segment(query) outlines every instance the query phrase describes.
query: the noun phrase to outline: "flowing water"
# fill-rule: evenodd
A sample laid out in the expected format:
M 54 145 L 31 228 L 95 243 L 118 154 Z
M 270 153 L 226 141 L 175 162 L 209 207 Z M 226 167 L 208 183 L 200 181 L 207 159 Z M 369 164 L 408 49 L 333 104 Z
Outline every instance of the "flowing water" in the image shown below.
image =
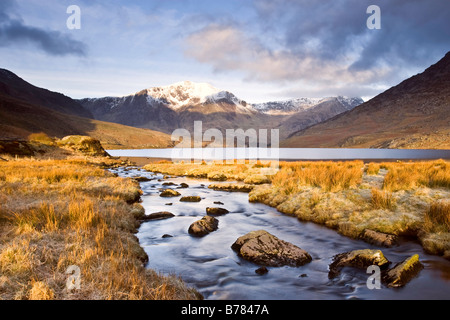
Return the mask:
M 275 209 L 262 204 L 249 203 L 247 194 L 208 190 L 209 181 L 182 177 L 175 177 L 163 180 L 161 175 L 135 169 L 126 171 L 120 168 L 112 171 L 124 177 L 143 176 L 154 179 L 148 182 L 141 182 L 141 187 L 144 193 L 142 204 L 147 214 L 163 211 L 170 211 L 176 216 L 170 219 L 153 221 L 143 223 L 137 236 L 149 257 L 148 268 L 154 269 L 163 273 L 179 275 L 187 283 L 195 287 L 206 299 L 239 300 L 374 299 L 450 299 L 450 262 L 440 257 L 426 254 L 418 243 L 405 241 L 392 248 L 382 248 L 342 236 L 334 231 L 312 223 L 304 223 L 295 218 L 281 214 Z M 425 267 L 420 274 L 403 288 L 394 289 L 383 286 L 378 290 L 369 290 L 366 282 L 370 276 L 366 271 L 353 268 L 344 268 L 337 278 L 330 280 L 328 276 L 328 266 L 336 254 L 364 248 L 380 248 L 393 265 L 414 254 L 418 254 Z M 281 239 L 292 243 L 309 252 L 313 259 L 311 263 L 301 267 L 270 267 L 268 274 L 260 275 L 254 273 L 258 266 L 241 258 L 230 248 L 237 238 L 249 232 L 262 229 L 266 230 Z M 202 238 L 193 237 L 188 234 L 190 224 L 206 215 L 206 207 L 223 207 L 231 212 L 226 215 L 218 217 L 219 229 Z M 178 185 L 183 182 L 188 184 L 189 188 L 176 190 L 183 196 L 200 196 L 203 200 L 198 203 L 190 203 L 180 202 L 180 197 L 170 198 L 163 198 L 159 196 L 161 188 L 174 188 L 178 186 L 162 186 L 166 182 L 172 182 Z M 223 205 L 213 204 L 220 201 Z

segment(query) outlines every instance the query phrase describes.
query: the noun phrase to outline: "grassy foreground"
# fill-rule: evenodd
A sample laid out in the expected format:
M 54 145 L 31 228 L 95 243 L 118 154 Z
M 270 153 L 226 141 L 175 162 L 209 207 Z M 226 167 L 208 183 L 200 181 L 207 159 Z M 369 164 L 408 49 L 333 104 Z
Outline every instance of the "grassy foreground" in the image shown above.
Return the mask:
M 156 299 L 197 299 L 201 296 L 193 289 L 189 288 L 176 276 L 167 277 L 145 268 L 144 263 L 148 258 L 134 234 L 139 226 L 138 219 L 144 215 L 144 209 L 136 202 L 141 193 L 138 183 L 134 180 L 119 178 L 101 168 L 109 160 L 105 158 L 88 158 L 83 156 L 62 160 L 18 160 L 0 161 L 0 299 L 30 299 L 34 300 L 67 299 Z M 67 282 L 70 276 L 66 272 L 70 266 L 77 266 L 80 271 L 80 290 L 67 290 Z
M 361 161 L 339 162 L 280 162 L 280 169 L 274 176 L 261 176 L 259 169 L 266 165 L 260 163 L 227 165 L 223 164 L 173 164 L 168 162 L 148 164 L 145 169 L 172 175 L 183 175 L 214 180 L 235 180 L 256 185 L 251 188 L 243 188 L 250 190 L 249 201 L 260 202 L 276 208 L 283 213 L 295 216 L 304 221 L 311 221 L 334 229 L 344 235 L 354 238 L 360 238 L 366 229 L 398 236 L 409 236 L 417 238 L 428 252 L 450 258 L 450 162 L 441 161 L 372 163 L 366 164 Z M 230 189 L 229 183 L 226 187 Z

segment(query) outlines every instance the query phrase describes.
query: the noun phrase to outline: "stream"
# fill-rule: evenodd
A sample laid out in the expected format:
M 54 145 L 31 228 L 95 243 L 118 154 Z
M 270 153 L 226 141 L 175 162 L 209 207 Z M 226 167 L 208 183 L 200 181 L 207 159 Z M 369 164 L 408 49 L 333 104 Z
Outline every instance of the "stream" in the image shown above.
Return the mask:
M 139 183 L 143 191 L 142 204 L 148 214 L 164 211 L 172 212 L 176 216 L 170 219 L 150 221 L 142 224 L 137 235 L 141 245 L 149 256 L 149 261 L 147 267 L 167 275 L 171 274 L 179 276 L 188 284 L 196 288 L 208 300 L 333 300 L 356 299 L 375 300 L 450 299 L 450 261 L 440 257 L 426 254 L 418 243 L 404 240 L 394 247 L 390 248 L 378 247 L 359 240 L 350 239 L 339 234 L 335 231 L 315 224 L 302 222 L 294 217 L 287 216 L 264 204 L 249 203 L 247 193 L 216 191 L 208 189 L 209 180 L 174 177 L 163 179 L 163 175 L 149 172 L 136 168 L 127 169 L 118 168 L 111 171 L 123 177 L 146 177 L 153 180 Z M 371 275 L 364 270 L 353 268 L 344 268 L 339 276 L 331 280 L 328 277 L 329 265 L 336 254 L 366 248 L 381 249 L 393 266 L 414 254 L 419 254 L 420 260 L 425 267 L 420 274 L 404 287 L 395 289 L 383 286 L 379 289 L 369 290 L 366 283 Z M 260 267 L 241 258 L 230 248 L 236 239 L 249 232 L 263 229 L 283 240 L 290 242 L 307 251 L 313 258 L 312 262 L 301 267 L 269 267 L 269 273 L 260 276 L 254 271 Z M 231 212 L 218 218 L 219 222 L 219 229 L 201 238 L 191 236 L 188 232 L 189 225 L 206 215 L 206 207 L 224 207 Z M 161 188 L 173 188 L 184 196 L 200 196 L 203 201 L 196 203 L 180 202 L 180 197 L 164 198 L 159 196 Z M 162 186 L 168 182 L 189 184 L 189 188 L 176 188 L 179 186 Z M 220 201 L 223 205 L 213 204 Z

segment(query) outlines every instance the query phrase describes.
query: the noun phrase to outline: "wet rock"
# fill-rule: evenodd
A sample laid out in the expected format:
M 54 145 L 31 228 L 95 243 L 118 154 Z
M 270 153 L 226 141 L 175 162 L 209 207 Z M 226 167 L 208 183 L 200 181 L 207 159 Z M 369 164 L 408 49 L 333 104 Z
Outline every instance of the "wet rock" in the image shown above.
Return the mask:
M 353 267 L 365 269 L 373 265 L 379 266 L 382 269 L 387 267 L 390 263 L 383 254 L 381 250 L 362 249 L 364 250 L 357 250 L 349 252 L 336 255 L 333 260 L 329 267 L 329 278 L 331 279 L 339 275 L 341 268 L 346 267 Z
M 174 204 L 172 203 L 167 203 L 164 205 L 168 206 L 172 206 Z
M 224 191 L 239 192 L 243 192 L 247 193 L 252 191 L 253 190 L 255 186 L 253 185 L 245 184 L 227 183 L 225 184 L 212 184 L 207 188 L 217 191 Z
M 139 182 L 147 182 L 153 180 L 151 179 L 146 177 L 140 176 L 138 177 L 134 177 L 133 179 Z
M 189 188 L 189 185 L 185 183 L 181 183 L 180 186 L 180 188 Z
M 164 211 L 162 212 L 158 212 L 150 214 L 146 216 L 141 219 L 142 221 L 146 221 L 159 220 L 171 218 L 175 216 L 175 215 L 169 212 Z
M 210 216 L 205 216 L 200 220 L 196 221 L 189 226 L 188 233 L 194 236 L 201 237 L 206 235 L 218 229 L 218 225 L 219 221 L 215 218 Z
M 175 186 L 176 184 L 172 182 L 166 182 L 161 185 L 165 186 Z
M 297 267 L 305 264 L 311 262 L 312 258 L 306 251 L 288 242 L 281 240 L 264 230 L 260 230 L 251 232 L 237 239 L 235 243 L 232 245 L 232 249 L 238 252 L 239 256 L 245 259 L 260 265 L 278 267 L 287 265 Z
M 160 195 L 162 197 L 176 197 L 181 195 L 180 193 L 172 189 L 166 189 L 162 191 Z
M 211 208 L 210 207 L 206 208 L 207 215 L 218 216 L 224 215 L 229 213 L 229 211 L 227 209 L 214 207 L 215 208 Z
M 305 278 L 309 276 L 306 274 L 302 274 L 298 277 L 303 278 Z
M 164 175 L 163 178 L 164 179 L 169 179 L 172 177 L 168 175 Z
M 255 270 L 255 274 L 256 273 L 260 275 L 264 275 L 268 273 L 270 271 L 266 268 L 268 267 L 262 266 L 264 267 L 261 267 Z
M 165 234 L 161 237 L 164 238 L 171 238 L 174 236 L 167 234 Z
M 398 237 L 394 235 L 379 232 L 368 229 L 365 229 L 360 238 L 363 240 L 371 244 L 377 245 L 379 246 L 390 247 L 394 246 L 397 242 L 398 241 Z
M 201 197 L 199 196 L 185 196 L 180 199 L 181 202 L 199 202 L 201 201 Z
M 225 204 L 219 201 L 215 201 L 217 202 L 215 202 L 213 203 L 219 205 L 223 205 Z
M 418 274 L 424 267 L 419 260 L 419 255 L 413 255 L 386 272 L 382 278 L 383 282 L 389 287 L 401 287 L 405 286 L 408 282 L 418 275 Z

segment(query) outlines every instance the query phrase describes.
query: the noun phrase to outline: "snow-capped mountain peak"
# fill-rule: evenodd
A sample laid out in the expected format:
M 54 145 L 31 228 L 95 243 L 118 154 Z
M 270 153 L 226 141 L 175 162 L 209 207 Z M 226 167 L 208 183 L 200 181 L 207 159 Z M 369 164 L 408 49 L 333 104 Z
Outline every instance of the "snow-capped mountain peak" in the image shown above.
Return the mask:
M 207 83 L 197 83 L 189 81 L 183 81 L 168 86 L 148 88 L 147 91 L 148 101 L 156 101 L 168 105 L 174 109 L 178 109 L 185 106 L 208 103 L 215 103 L 223 101 L 225 99 L 235 104 L 240 104 L 242 100 L 240 100 L 232 94 L 226 91 L 222 91 Z

